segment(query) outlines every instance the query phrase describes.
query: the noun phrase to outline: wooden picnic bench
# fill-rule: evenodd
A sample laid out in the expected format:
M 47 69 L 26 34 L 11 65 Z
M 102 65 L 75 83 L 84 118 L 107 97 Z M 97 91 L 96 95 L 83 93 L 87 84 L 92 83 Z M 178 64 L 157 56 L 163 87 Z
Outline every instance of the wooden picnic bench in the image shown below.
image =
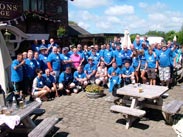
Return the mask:
M 127 123 L 126 124 L 126 129 L 128 129 L 131 125 L 132 123 L 135 119 L 135 117 L 139 117 L 139 118 L 144 116 L 146 113 L 144 110 L 141 110 L 134 108 L 127 107 L 118 105 L 115 105 L 111 106 L 110 110 L 116 112 L 118 112 L 124 114 L 124 117 Z
M 50 117 L 46 118 L 37 126 L 28 134 L 28 137 L 45 137 L 54 126 L 58 121 L 58 118 L 54 117 Z
M 37 117 L 43 115 L 45 113 L 45 109 L 38 108 L 36 109 L 29 115 L 34 117 L 32 119 L 33 121 L 36 120 Z
M 167 104 L 162 107 L 163 115 L 167 124 L 173 124 L 173 121 L 172 116 L 179 112 L 180 109 L 183 104 L 183 101 L 174 100 L 172 101 L 171 102 Z

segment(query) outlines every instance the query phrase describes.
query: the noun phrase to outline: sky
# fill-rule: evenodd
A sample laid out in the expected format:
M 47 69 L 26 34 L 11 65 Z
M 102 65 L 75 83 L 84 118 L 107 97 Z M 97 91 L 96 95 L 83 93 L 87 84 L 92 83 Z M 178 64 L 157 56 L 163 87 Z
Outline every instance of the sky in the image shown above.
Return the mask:
M 154 30 L 167 32 L 171 30 L 179 31 L 183 23 L 183 0 L 75 0 L 73 1 L 69 1 L 69 20 L 76 22 L 80 26 L 87 30 L 89 32 L 93 34 L 102 33 L 123 33 L 127 29 L 131 34 L 135 33 L 144 34 L 150 30 Z

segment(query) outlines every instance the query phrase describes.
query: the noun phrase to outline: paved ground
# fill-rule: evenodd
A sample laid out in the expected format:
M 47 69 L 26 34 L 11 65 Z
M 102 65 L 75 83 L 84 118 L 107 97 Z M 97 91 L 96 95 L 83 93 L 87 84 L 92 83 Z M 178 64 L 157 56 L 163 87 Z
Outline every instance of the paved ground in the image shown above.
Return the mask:
M 62 96 L 52 101 L 44 102 L 42 108 L 46 109 L 46 113 L 42 116 L 37 119 L 42 119 L 46 117 L 52 116 L 56 116 L 62 120 L 55 125 L 58 129 L 54 135 L 51 136 L 58 137 L 123 137 L 121 136 L 128 137 L 134 136 L 139 137 L 155 136 L 162 137 L 177 137 L 171 126 L 165 125 L 161 112 L 157 111 L 153 111 L 151 110 L 147 113 L 146 117 L 151 120 L 146 120 L 135 123 L 131 129 L 127 130 L 125 128 L 125 123 L 123 119 L 121 114 L 117 113 L 111 113 L 109 109 L 112 104 L 105 101 L 105 97 L 100 98 L 96 99 L 89 99 L 84 92 L 82 92 L 78 94 L 73 94 L 70 96 Z M 177 86 L 167 92 L 169 93 L 169 97 L 165 99 L 164 98 L 165 102 L 169 102 L 171 100 L 176 99 L 183 100 L 183 89 L 181 89 L 181 86 Z

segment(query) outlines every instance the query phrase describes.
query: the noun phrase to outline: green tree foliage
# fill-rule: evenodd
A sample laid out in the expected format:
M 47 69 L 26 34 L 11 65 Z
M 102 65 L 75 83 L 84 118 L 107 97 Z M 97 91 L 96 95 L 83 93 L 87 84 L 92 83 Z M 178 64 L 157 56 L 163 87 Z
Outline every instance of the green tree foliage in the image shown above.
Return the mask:
M 164 38 L 165 36 L 165 32 L 161 31 L 157 31 L 156 30 L 152 31 L 148 31 L 146 34 L 145 32 L 145 35 L 152 36 L 159 36 Z
M 172 30 L 168 32 L 167 32 L 165 36 L 165 41 L 171 40 L 171 42 L 176 34 L 176 32 Z

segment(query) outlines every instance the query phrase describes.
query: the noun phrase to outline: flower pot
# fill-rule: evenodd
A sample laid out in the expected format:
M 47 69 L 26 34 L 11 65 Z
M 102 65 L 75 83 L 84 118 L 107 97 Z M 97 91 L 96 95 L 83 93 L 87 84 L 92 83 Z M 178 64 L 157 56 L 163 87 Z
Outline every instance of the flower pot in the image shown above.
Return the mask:
M 103 93 L 98 93 L 86 92 L 87 97 L 90 98 L 98 98 L 103 96 Z

